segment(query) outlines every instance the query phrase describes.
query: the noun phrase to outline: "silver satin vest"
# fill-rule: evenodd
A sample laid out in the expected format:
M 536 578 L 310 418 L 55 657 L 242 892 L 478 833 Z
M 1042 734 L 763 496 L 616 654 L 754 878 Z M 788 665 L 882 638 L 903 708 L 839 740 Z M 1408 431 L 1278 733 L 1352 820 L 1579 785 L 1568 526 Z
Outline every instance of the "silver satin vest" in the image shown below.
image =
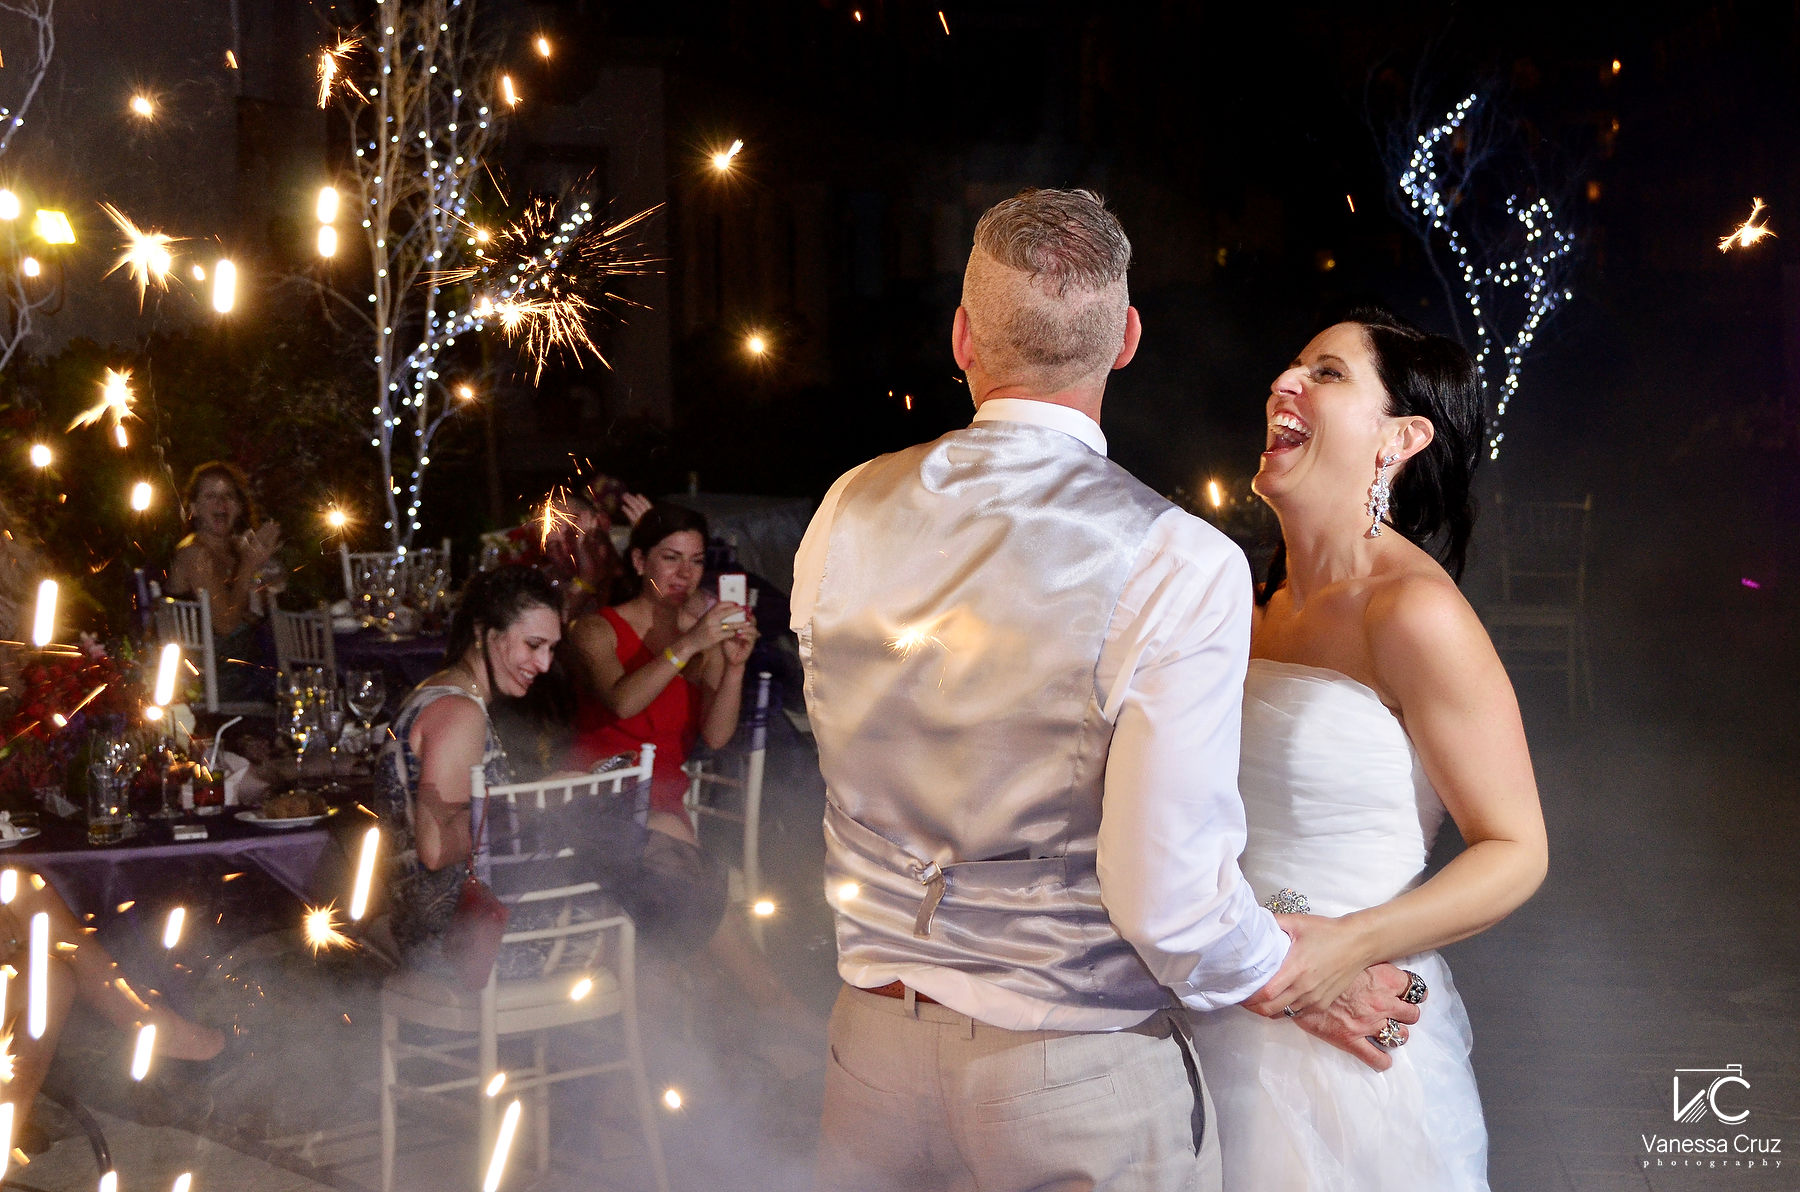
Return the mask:
M 1064 432 L 1018 422 L 985 422 L 870 463 L 845 487 L 832 527 L 810 632 L 807 703 L 828 790 L 825 824 L 827 891 L 835 907 L 840 955 L 857 963 L 924 963 L 959 970 L 1012 991 L 1058 1005 L 1152 1011 L 1171 1002 L 1101 906 L 1095 859 L 1104 774 L 1113 727 L 1103 716 L 1095 671 L 1114 608 L 1144 538 L 1169 504 L 1116 465 Z M 854 898 L 837 894 L 847 881 L 859 886 Z

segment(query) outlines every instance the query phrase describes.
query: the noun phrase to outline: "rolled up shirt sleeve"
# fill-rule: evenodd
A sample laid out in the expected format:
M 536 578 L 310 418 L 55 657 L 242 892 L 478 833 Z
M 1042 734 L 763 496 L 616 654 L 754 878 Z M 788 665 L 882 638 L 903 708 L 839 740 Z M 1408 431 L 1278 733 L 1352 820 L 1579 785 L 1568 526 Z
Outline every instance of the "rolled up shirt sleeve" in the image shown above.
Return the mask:
M 1197 1011 L 1241 1003 L 1273 977 L 1286 955 L 1290 941 L 1261 906 L 1237 865 L 1247 830 L 1237 782 L 1242 704 L 1253 592 L 1243 553 L 1211 527 L 1179 510 L 1170 510 L 1152 528 L 1119 601 L 1097 673 L 1101 697 L 1115 727 L 1106 770 L 1097 862 L 1103 902 L 1116 928 L 1136 948 L 1156 978 Z

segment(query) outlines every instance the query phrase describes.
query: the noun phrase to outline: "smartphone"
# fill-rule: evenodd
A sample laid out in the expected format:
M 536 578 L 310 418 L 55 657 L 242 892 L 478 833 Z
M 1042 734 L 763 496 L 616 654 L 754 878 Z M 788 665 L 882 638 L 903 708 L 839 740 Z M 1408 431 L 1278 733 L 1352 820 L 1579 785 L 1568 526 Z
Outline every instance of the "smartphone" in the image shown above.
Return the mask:
M 718 594 L 720 602 L 748 606 L 747 576 L 743 573 L 723 573 L 718 578 Z M 724 623 L 742 623 L 745 619 L 745 614 L 740 612 L 727 617 Z

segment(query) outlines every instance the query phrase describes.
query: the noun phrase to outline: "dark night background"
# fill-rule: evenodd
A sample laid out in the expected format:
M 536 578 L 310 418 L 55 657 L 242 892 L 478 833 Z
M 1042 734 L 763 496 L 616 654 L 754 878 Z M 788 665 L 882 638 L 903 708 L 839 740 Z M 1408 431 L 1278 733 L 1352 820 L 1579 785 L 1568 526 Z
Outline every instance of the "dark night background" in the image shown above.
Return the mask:
M 815 498 L 848 466 L 964 424 L 971 412 L 947 342 L 974 222 L 988 205 L 1026 186 L 1088 186 L 1106 195 L 1134 241 L 1133 298 L 1146 323 L 1142 350 L 1108 390 L 1104 422 L 1113 457 L 1162 492 L 1246 488 L 1262 445 L 1267 384 L 1323 322 L 1358 302 L 1379 301 L 1435 331 L 1452 323 L 1420 242 L 1392 214 L 1379 146 L 1401 98 L 1423 94 L 1437 113 L 1477 89 L 1511 113 L 1514 151 L 1580 241 L 1572 291 L 1529 355 L 1500 456 L 1479 474 L 1483 498 L 1594 499 L 1593 630 L 1598 709 L 1571 720 L 1555 680 L 1518 681 L 1552 835 L 1552 876 L 1544 894 L 1499 929 L 1450 951 L 1473 1017 L 1499 1189 L 1716 1188 L 1715 1173 L 1640 1173 L 1637 1132 L 1662 1128 L 1672 1066 L 1753 1063 L 1758 1124 L 1800 1139 L 1800 940 L 1794 932 L 1800 561 L 1800 3 L 1354 5 L 952 0 L 798 0 L 483 2 L 525 94 L 495 167 L 520 192 L 590 174 L 623 212 L 666 203 L 644 238 L 663 271 L 620 286 L 647 307 L 599 336 L 615 367 L 558 363 L 534 387 L 522 366 L 433 452 L 422 540 L 509 526 L 583 462 L 638 489 Z M 12 500 L 88 567 L 95 610 L 122 608 L 125 568 L 165 554 L 175 523 L 122 523 L 123 464 L 99 445 L 69 441 L 65 506 L 22 461 L 29 435 L 61 432 L 104 363 L 132 362 L 153 383 L 170 472 L 219 455 L 243 461 L 288 533 L 297 591 L 324 590 L 336 572 L 316 519 L 328 499 L 371 509 L 376 465 L 351 411 L 367 411 L 366 352 L 272 280 L 312 261 L 310 196 L 346 148 L 340 117 L 312 106 L 311 58 L 334 31 L 365 19 L 357 5 L 246 0 L 229 30 L 222 0 L 67 3 L 56 76 L 21 167 L 65 186 L 85 239 L 70 259 L 68 307 L 0 386 L 15 451 L 0 465 Z M 149 224 L 230 245 L 251 279 L 244 313 L 224 322 L 170 296 L 142 315 L 110 265 L 113 234 L 92 211 L 104 197 Z M 120 135 L 118 110 L 127 80 L 154 81 L 183 120 Z M 1767 201 L 1774 240 L 1720 253 L 1755 196 Z M 1478 525 L 1466 588 L 1478 604 L 1495 591 L 1495 564 Z M 246 48 L 243 78 L 226 78 L 216 60 L 227 35 Z M 1784 1173 L 1720 1176 L 1730 1187 L 1789 1187 Z M 707 160 L 736 137 L 746 145 L 728 175 Z M 795 814 L 796 834 L 816 849 L 817 815 Z M 546 64 L 525 47 L 542 30 L 558 48 Z M 772 345 L 760 360 L 742 349 L 752 330 Z M 816 868 L 795 880 L 816 901 Z

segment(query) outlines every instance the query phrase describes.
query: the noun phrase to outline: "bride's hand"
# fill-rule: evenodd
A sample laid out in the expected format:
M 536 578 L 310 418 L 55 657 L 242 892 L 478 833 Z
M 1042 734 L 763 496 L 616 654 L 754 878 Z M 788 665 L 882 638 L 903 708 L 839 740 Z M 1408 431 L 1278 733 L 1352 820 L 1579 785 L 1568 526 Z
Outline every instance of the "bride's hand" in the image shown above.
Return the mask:
M 1411 984 L 1409 974 L 1385 962 L 1365 969 L 1344 993 L 1327 1007 L 1295 1015 L 1293 1022 L 1298 1028 L 1353 1056 L 1375 1071 L 1384 1071 L 1393 1064 L 1390 1050 L 1377 1044 L 1373 1037 L 1390 1019 L 1400 1025 L 1401 1046 L 1406 1042 L 1406 1026 L 1421 1020 L 1421 1005 L 1407 1003 L 1402 996 Z
M 1332 918 L 1307 914 L 1277 914 L 1277 921 L 1293 942 L 1281 969 L 1271 981 L 1244 1003 L 1245 1007 L 1268 1018 L 1284 1015 L 1290 1007 L 1297 1013 L 1328 1007 L 1342 995 L 1371 963 L 1360 932 L 1351 918 Z

